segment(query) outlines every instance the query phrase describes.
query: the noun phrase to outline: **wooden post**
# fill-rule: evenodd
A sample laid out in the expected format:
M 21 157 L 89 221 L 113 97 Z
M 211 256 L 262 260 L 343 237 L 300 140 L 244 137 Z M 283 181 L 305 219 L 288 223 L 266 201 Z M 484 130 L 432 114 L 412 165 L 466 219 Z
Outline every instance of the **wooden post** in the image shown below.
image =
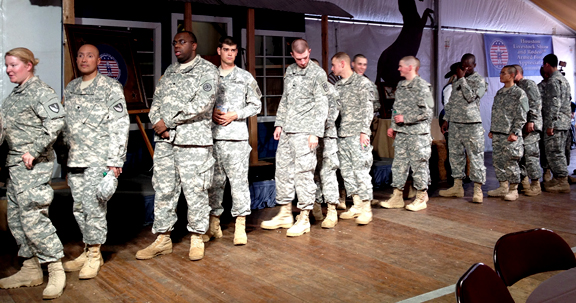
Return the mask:
M 190 2 L 186 2 L 185 4 L 184 21 L 184 27 L 186 31 L 188 31 L 192 32 L 192 5 Z
M 248 8 L 247 13 L 247 23 L 246 52 L 247 68 L 250 73 L 256 78 L 255 67 L 255 12 L 253 8 Z M 250 164 L 253 165 L 258 162 L 258 140 L 257 117 L 253 116 L 248 119 L 249 143 L 252 148 L 250 155 Z M 263 99 L 262 102 L 266 102 Z
M 64 54 L 64 86 L 74 79 L 74 72 L 72 62 L 72 58 L 69 52 L 68 46 L 68 42 L 65 34 L 64 37 L 64 44 L 63 48 Z M 62 5 L 62 16 L 63 24 L 75 24 L 74 0 L 63 0 Z
M 328 44 L 328 16 L 326 15 L 322 15 L 321 24 L 321 29 L 322 51 L 322 66 L 324 70 L 325 70 L 327 74 L 329 73 Z

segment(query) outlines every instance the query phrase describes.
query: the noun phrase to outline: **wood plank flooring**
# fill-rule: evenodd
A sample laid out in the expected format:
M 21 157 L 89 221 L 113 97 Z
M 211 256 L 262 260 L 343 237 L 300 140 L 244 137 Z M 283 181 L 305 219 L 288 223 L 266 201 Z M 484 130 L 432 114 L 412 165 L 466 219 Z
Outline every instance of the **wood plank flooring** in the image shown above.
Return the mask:
M 398 302 L 455 284 L 460 276 L 474 263 L 481 262 L 493 267 L 492 254 L 494 245 L 498 238 L 507 233 L 541 227 L 552 229 L 565 239 L 571 247 L 576 247 L 576 185 L 571 186 L 573 191 L 569 194 L 544 193 L 537 197 L 520 196 L 519 201 L 511 202 L 485 197 L 483 204 L 470 204 L 473 184 L 466 183 L 466 198 L 445 199 L 437 196 L 438 188 L 431 188 L 428 209 L 415 213 L 404 210 L 373 209 L 374 221 L 366 226 L 358 226 L 352 221 L 341 220 L 334 229 L 324 230 L 313 218 L 311 233 L 295 238 L 287 238 L 285 229 L 270 231 L 260 229 L 259 224 L 275 215 L 278 209 L 255 210 L 247 220 L 248 244 L 244 246 L 233 246 L 234 222 L 223 216 L 223 238 L 207 243 L 205 259 L 196 262 L 188 261 L 189 237 L 185 229 L 185 213 L 180 209 L 180 219 L 173 234 L 174 250 L 172 254 L 144 261 L 134 259 L 134 253 L 154 241 L 150 226 L 142 227 L 143 210 L 139 196 L 125 191 L 116 195 L 109 205 L 109 242 L 102 247 L 105 264 L 97 277 L 91 280 L 78 280 L 78 273 L 68 273 L 66 291 L 54 302 Z M 65 245 L 66 260 L 77 256 L 81 250 L 81 237 L 71 213 L 71 196 L 65 192 L 57 192 L 50 214 Z M 0 236 L 0 277 L 11 275 L 20 268 L 16 246 L 9 232 L 1 231 Z M 0 291 L 0 302 L 40 302 L 44 286 Z M 523 302 L 537 285 L 554 274 L 554 272 L 534 275 L 509 288 L 516 302 Z M 488 181 L 482 189 L 486 191 L 498 186 L 487 154 Z M 429 302 L 456 302 L 452 293 L 434 298 Z M 391 189 L 375 191 L 375 198 L 384 199 L 390 195 Z

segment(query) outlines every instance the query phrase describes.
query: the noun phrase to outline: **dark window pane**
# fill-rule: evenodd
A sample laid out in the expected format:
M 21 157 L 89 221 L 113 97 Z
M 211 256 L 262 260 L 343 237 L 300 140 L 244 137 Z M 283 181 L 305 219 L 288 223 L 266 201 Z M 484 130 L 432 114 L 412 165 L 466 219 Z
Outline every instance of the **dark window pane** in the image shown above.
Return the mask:
M 295 40 L 300 38 L 298 37 L 285 37 L 285 56 L 290 56 L 291 48 L 291 43 Z
M 263 36 L 256 35 L 255 38 L 255 55 L 258 56 L 262 56 L 264 55 L 263 48 Z
M 266 79 L 266 95 L 281 95 L 283 91 L 283 78 L 277 77 L 271 78 L 273 77 L 269 77 L 267 78 Z
M 263 76 L 263 58 L 256 58 L 255 64 L 256 74 L 258 76 Z
M 266 61 L 266 76 L 284 76 L 283 60 L 282 58 L 267 58 Z
M 282 37 L 277 37 L 274 36 L 270 37 L 266 37 L 265 41 L 266 55 L 269 56 L 282 56 Z
M 277 112 L 278 107 L 281 97 L 269 97 L 271 98 L 266 98 L 267 106 L 267 115 L 270 116 L 275 116 Z

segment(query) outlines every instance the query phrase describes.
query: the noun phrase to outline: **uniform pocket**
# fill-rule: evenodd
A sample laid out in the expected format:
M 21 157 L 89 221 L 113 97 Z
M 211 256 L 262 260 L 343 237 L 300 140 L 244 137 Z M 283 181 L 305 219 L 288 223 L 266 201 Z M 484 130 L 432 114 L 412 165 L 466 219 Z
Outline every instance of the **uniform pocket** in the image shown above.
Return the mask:
M 216 161 L 213 157 L 213 156 L 210 155 L 208 159 L 198 167 L 198 181 L 199 179 L 198 189 L 202 190 L 206 190 L 210 188 L 212 184 L 213 178 L 214 165 Z

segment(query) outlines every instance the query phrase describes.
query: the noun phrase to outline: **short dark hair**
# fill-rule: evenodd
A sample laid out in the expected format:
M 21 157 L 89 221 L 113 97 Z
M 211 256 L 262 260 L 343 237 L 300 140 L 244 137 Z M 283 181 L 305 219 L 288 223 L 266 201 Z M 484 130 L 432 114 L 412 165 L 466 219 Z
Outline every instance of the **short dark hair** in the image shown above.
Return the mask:
M 192 43 L 197 43 L 197 39 L 195 35 L 195 34 L 190 31 L 188 31 L 184 30 L 184 31 L 181 32 L 183 33 L 187 33 L 192 39 L 193 40 Z
M 221 48 L 222 48 L 223 44 L 229 45 L 231 46 L 238 45 L 236 41 L 235 41 L 233 37 L 229 36 L 224 36 L 219 39 L 219 43 L 218 47 Z
M 357 58 L 361 58 L 368 59 L 362 54 L 356 54 L 353 58 L 353 60 L 351 61 L 355 62 Z
M 472 59 L 473 63 L 477 63 L 475 61 L 475 55 L 474 55 L 470 53 L 467 53 L 463 55 L 461 59 L 461 62 L 464 62 L 469 60 Z
M 512 74 L 515 77 L 517 73 L 517 70 L 515 66 L 513 65 L 505 65 L 507 66 L 502 67 L 507 69 L 508 74 Z
M 518 64 L 517 64 L 512 65 L 516 68 L 517 72 L 518 73 L 522 75 L 523 75 L 523 70 L 522 66 Z
M 556 55 L 554 54 L 548 54 L 543 58 L 543 62 L 544 64 L 548 63 L 551 66 L 555 68 L 558 66 L 558 59 Z

